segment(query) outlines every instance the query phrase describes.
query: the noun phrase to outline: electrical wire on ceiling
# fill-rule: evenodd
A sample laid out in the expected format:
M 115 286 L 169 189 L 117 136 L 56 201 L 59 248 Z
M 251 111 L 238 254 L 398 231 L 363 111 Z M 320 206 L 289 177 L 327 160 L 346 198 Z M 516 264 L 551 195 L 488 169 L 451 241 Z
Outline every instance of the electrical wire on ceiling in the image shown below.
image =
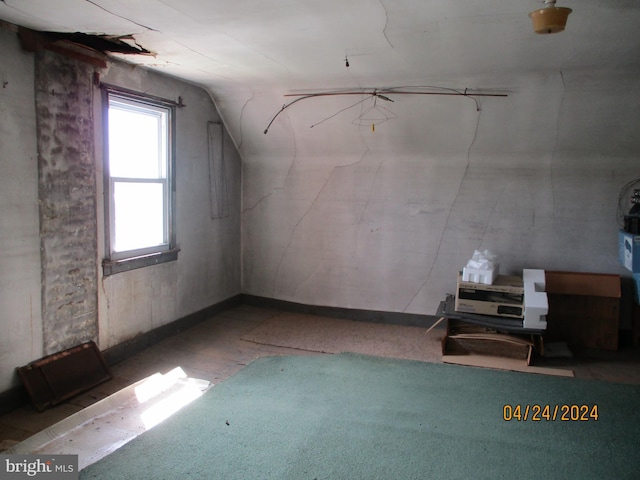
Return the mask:
M 384 95 L 374 94 L 364 98 L 349 106 L 344 108 L 316 123 L 311 125 L 310 128 L 312 128 L 323 123 L 348 110 L 358 105 L 363 104 L 366 102 L 371 102 L 371 105 L 363 109 L 359 115 L 352 122 L 352 124 L 360 126 L 372 126 L 372 130 L 375 131 L 375 125 L 393 119 L 397 118 L 397 115 L 388 109 L 377 104 L 379 98 L 388 102 L 392 102 L 394 101 Z
M 355 103 L 344 108 L 316 123 L 311 125 L 310 128 L 312 128 L 323 123 L 328 120 L 329 120 L 342 113 L 352 108 L 365 102 L 371 98 L 372 97 L 364 97 L 366 98 L 360 100 Z M 265 131 L 266 135 L 267 131 Z
M 481 110 L 476 97 L 508 97 L 506 93 L 493 93 L 471 92 L 467 89 L 462 91 L 450 88 L 435 87 L 429 86 L 422 87 L 418 86 L 408 86 L 406 87 L 393 87 L 369 90 L 366 89 L 311 93 L 307 94 L 286 94 L 285 97 L 298 97 L 286 104 L 274 115 L 264 131 L 264 135 L 268 133 L 269 129 L 277 117 L 284 111 L 299 102 L 313 98 L 338 96 L 357 95 L 364 96 L 364 98 L 326 118 L 312 125 L 312 128 L 336 116 L 341 113 L 369 100 L 373 100 L 373 106 L 366 110 L 367 114 L 374 112 L 379 120 L 386 121 L 397 117 L 396 114 L 378 104 L 376 100 L 381 99 L 390 102 L 394 102 L 389 96 L 398 95 L 425 95 L 448 96 L 461 96 L 472 99 L 475 103 L 477 111 Z M 370 125 L 364 122 L 364 112 L 352 122 L 356 125 Z M 371 129 L 376 130 L 374 122 Z

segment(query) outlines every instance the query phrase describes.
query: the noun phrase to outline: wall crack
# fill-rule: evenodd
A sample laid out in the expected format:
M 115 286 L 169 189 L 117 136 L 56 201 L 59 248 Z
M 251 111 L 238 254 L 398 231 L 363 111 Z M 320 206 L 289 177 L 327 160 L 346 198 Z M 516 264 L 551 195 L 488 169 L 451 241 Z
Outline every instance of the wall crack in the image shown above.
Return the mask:
M 86 2 L 91 4 L 100 9 L 114 16 L 130 22 L 138 26 L 150 31 L 158 32 L 158 30 L 152 28 L 134 21 L 129 18 L 115 13 L 100 5 L 96 2 L 91 0 L 85 0 Z
M 385 21 L 384 26 L 382 32 L 385 39 L 390 46 L 391 48 L 395 48 L 394 46 L 389 39 L 386 32 L 388 24 L 389 19 L 388 12 L 384 3 L 382 0 L 380 0 L 380 4 L 384 12 L 385 17 Z
M 478 133 L 481 115 L 481 110 L 477 108 L 477 118 L 473 137 L 467 149 L 467 160 L 465 168 L 460 180 L 454 199 L 449 208 L 448 211 L 445 223 L 441 232 L 436 251 L 433 257 L 433 260 L 427 272 L 425 279 L 412 297 L 402 310 L 404 313 L 406 311 L 429 281 L 433 270 L 437 262 L 437 261 L 451 217 L 452 211 L 457 201 L 463 186 L 465 178 L 467 177 L 470 166 L 470 157 L 472 148 L 476 141 Z

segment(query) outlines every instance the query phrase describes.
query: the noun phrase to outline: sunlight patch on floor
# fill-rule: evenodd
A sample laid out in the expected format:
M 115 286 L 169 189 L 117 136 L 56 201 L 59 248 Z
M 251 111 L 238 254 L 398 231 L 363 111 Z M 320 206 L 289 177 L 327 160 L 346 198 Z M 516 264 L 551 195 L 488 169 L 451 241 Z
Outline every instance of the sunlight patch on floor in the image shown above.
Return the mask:
M 147 430 L 152 428 L 165 420 L 203 394 L 203 389 L 208 388 L 209 382 L 190 378 L 186 374 L 180 367 L 176 368 L 164 375 L 156 374 L 134 389 L 138 400 L 142 404 L 158 398 L 158 396 L 164 394 L 160 399 L 141 413 L 141 418 Z
M 211 382 L 188 377 L 182 368 L 178 367 L 164 374 L 156 373 L 119 391 L 63 420 L 19 443 L 3 453 L 30 454 L 78 454 L 79 468 L 83 468 L 110 454 L 139 435 L 162 422 L 199 397 L 212 386 Z

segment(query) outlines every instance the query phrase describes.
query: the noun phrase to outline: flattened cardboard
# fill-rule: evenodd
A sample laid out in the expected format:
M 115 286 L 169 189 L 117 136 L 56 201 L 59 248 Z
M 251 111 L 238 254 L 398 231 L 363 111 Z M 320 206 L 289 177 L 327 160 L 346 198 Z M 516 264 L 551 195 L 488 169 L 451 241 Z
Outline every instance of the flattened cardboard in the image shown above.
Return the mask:
M 571 370 L 543 367 L 539 367 L 528 365 L 524 361 L 515 359 L 478 355 L 443 355 L 442 360 L 445 363 L 487 368 L 522 372 L 527 373 L 532 373 L 568 377 L 574 377 L 574 372 Z

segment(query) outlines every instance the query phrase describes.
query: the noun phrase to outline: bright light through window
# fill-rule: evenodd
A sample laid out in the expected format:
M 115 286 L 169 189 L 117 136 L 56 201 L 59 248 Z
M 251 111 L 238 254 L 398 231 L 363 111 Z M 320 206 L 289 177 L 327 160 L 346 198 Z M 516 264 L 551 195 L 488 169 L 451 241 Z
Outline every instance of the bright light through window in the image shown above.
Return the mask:
M 126 95 L 110 93 L 108 99 L 108 146 L 110 251 L 113 259 L 133 257 L 168 250 L 170 246 L 170 196 L 169 169 L 170 139 L 169 135 L 171 107 Z
M 162 245 L 166 242 L 164 224 L 164 189 L 162 184 L 150 183 L 114 182 L 113 186 L 115 226 L 115 241 L 113 247 L 114 252 L 129 251 L 149 247 Z
M 166 144 L 166 112 L 161 111 L 137 108 L 115 101 L 111 101 L 109 111 L 109 148 L 110 174 L 115 177 L 138 178 L 164 178 L 166 174 L 166 147 L 162 144 Z

